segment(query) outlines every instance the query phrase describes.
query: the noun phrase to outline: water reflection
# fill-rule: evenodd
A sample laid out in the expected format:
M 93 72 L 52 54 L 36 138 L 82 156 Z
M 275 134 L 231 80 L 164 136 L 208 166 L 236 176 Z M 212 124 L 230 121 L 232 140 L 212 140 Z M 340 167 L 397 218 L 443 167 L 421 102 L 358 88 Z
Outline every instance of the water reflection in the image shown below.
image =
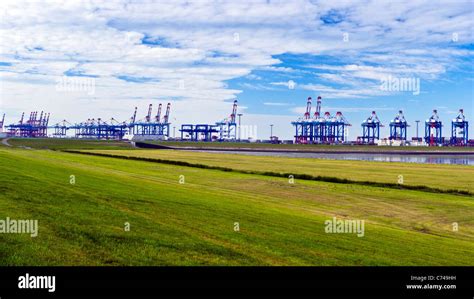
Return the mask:
M 391 162 L 419 163 L 440 164 L 474 165 L 474 155 L 415 155 L 385 154 L 349 153 L 300 153 L 280 152 L 276 153 L 272 152 L 256 152 L 234 151 L 202 151 L 202 152 L 225 153 L 230 153 L 247 155 L 258 156 L 291 157 L 304 158 L 332 159 L 335 160 L 359 160 L 368 161 Z

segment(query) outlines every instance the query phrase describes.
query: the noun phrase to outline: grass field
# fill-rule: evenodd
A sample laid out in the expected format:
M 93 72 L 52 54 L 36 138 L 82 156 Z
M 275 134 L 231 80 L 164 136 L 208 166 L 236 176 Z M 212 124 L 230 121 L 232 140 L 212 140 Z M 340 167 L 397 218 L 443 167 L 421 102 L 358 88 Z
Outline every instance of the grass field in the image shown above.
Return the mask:
M 298 174 L 306 174 L 314 176 L 325 176 L 364 182 L 365 181 L 396 184 L 402 175 L 404 185 L 415 186 L 425 186 L 447 190 L 453 189 L 474 192 L 474 167 L 463 165 L 429 164 L 415 164 L 384 162 L 330 160 L 302 158 L 255 156 L 215 153 L 196 152 L 169 150 L 136 150 L 132 151 L 120 150 L 115 151 L 97 150 L 87 150 L 89 152 L 132 157 L 140 157 L 154 159 L 163 159 L 171 161 L 180 161 L 197 164 L 222 167 L 245 171 L 267 171 L 297 175 Z
M 414 147 L 406 146 L 402 147 L 390 146 L 377 146 L 359 145 L 355 146 L 347 145 L 331 145 L 287 144 L 251 143 L 225 142 L 204 142 L 146 141 L 145 143 L 174 147 L 215 148 L 226 148 L 272 150 L 290 150 L 305 151 L 338 152 L 352 151 L 359 152 L 429 152 L 465 152 L 474 153 L 474 147 Z M 124 141 L 113 141 L 99 140 L 77 139 L 39 138 L 32 139 L 26 138 L 9 138 L 9 143 L 14 146 L 41 149 L 51 149 L 55 150 L 70 149 L 133 149 L 132 145 L 128 142 Z
M 474 265 L 474 204 L 472 196 L 457 195 L 348 184 L 298 180 L 292 185 L 284 178 L 141 161 L 41 150 L 0 147 L 0 218 L 35 219 L 39 220 L 39 235 L 35 238 L 22 234 L 0 234 L 0 265 Z M 320 171 L 323 165 L 343 169 L 338 175 L 356 176 L 358 171 L 363 179 L 376 180 L 379 176 L 386 180 L 396 180 L 398 174 L 406 175 L 405 181 L 416 180 L 416 184 L 433 184 L 439 174 L 444 188 L 472 190 L 472 167 L 454 166 L 433 168 L 429 165 L 395 165 L 393 170 L 386 164 L 377 176 L 369 176 L 371 162 L 350 167 L 331 163 L 340 161 L 322 161 L 329 164 L 290 166 L 296 171 Z M 271 161 L 260 160 L 267 157 L 233 156 L 165 151 L 142 151 L 110 150 L 101 152 L 119 155 L 143 155 L 245 168 L 256 167 L 263 170 L 290 167 L 287 158 L 275 158 Z M 365 221 L 365 236 L 360 238 L 353 234 L 325 234 L 324 222 L 335 216 L 342 219 L 359 219 Z M 459 223 L 459 231 L 452 231 L 453 222 Z M 130 231 L 123 230 L 126 222 L 130 223 Z M 71 175 L 75 176 L 75 184 L 70 184 Z M 237 221 L 241 231 L 233 230 Z M 452 178 L 460 171 L 458 178 Z
M 431 147 L 399 146 L 391 146 L 351 145 L 328 145 L 306 144 L 281 144 L 259 143 L 219 142 L 196 142 L 174 141 L 147 141 L 146 143 L 175 147 L 218 148 L 239 148 L 262 149 L 298 150 L 299 151 L 323 151 L 332 152 L 345 151 L 378 152 L 395 151 L 402 152 L 400 151 L 416 152 L 420 151 L 425 152 L 474 152 L 474 147 Z
M 41 149 L 50 149 L 54 150 L 69 149 L 133 149 L 130 143 L 118 141 L 94 140 L 88 140 L 84 139 L 80 140 L 76 139 L 42 138 L 31 139 L 23 138 L 9 138 L 8 143 L 14 147 L 21 147 Z

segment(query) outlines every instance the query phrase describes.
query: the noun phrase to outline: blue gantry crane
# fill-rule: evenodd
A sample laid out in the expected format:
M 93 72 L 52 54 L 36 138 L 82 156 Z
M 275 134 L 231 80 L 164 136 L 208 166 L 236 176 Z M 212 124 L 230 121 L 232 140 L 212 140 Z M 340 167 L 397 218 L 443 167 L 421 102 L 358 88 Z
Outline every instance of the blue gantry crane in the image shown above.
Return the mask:
M 152 119 L 152 104 L 149 105 L 148 112 L 144 119 L 136 121 L 136 115 L 137 107 L 129 125 L 130 130 L 130 134 L 134 136 L 139 136 L 144 139 L 151 138 L 149 139 L 161 138 L 165 138 L 169 137 L 170 127 L 169 117 L 171 105 L 171 103 L 168 103 L 164 117 L 161 120 L 161 109 L 162 105 L 160 102 L 156 116 Z
M 438 113 L 436 109 L 434 109 L 433 112 L 432 116 L 425 121 L 425 132 L 424 136 L 425 142 L 431 146 L 443 145 L 442 128 L 442 123 L 439 118 Z
M 22 113 L 21 120 L 17 123 L 8 125 L 7 127 L 8 133 L 7 131 L 8 136 L 15 137 L 38 138 L 42 138 L 47 137 L 48 123 L 49 123 L 50 113 L 44 113 L 42 110 L 38 118 L 38 111 L 30 112 L 29 120 L 24 121 L 24 113 Z
M 231 113 L 229 117 L 225 119 L 214 124 L 182 124 L 180 129 L 181 135 L 181 140 L 200 141 L 235 141 L 237 138 L 237 129 L 236 118 L 238 105 L 238 101 L 234 100 Z
M 390 135 L 389 139 L 392 140 L 397 140 L 406 141 L 407 139 L 407 129 L 409 126 L 403 114 L 403 110 L 399 110 L 399 112 L 395 117 L 390 123 Z
M 465 118 L 463 109 L 460 109 L 458 114 L 455 119 L 452 120 L 451 137 L 450 143 L 453 145 L 464 146 L 468 144 L 468 130 L 469 124 L 467 120 Z
M 360 143 L 369 144 L 375 144 L 376 141 L 380 139 L 380 127 L 383 127 L 376 113 L 376 111 L 372 111 L 371 115 L 365 120 L 363 121 L 361 125 L 362 129 L 362 136 L 358 138 L 358 142 Z
M 324 116 L 321 116 L 321 106 L 322 98 L 318 95 L 316 110 L 312 119 L 311 116 L 311 112 L 312 98 L 308 96 L 305 113 L 302 118 L 301 118 L 291 123 L 295 128 L 295 143 L 304 144 L 322 143 L 331 144 L 341 143 L 345 141 L 345 133 L 346 127 L 351 126 L 339 110 L 333 117 L 329 112 L 325 112 Z

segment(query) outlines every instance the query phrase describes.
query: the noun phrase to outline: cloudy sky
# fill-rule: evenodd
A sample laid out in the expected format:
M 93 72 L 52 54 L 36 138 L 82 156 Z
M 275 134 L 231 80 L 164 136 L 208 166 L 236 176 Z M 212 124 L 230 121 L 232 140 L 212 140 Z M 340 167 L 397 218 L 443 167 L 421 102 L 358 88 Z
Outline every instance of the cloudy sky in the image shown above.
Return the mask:
M 182 123 L 212 123 L 229 116 L 234 98 L 239 101 L 239 112 L 243 113 L 242 124 L 257 126 L 259 138 L 268 138 L 270 124 L 274 124 L 274 133 L 284 139 L 291 139 L 294 131 L 290 123 L 303 115 L 307 97 L 323 96 L 323 111 L 341 111 L 353 125 L 349 131 L 352 139 L 361 134 L 360 123 L 375 109 L 385 125 L 401 108 L 412 127 L 408 136 L 415 135 L 415 120 L 426 120 L 436 108 L 445 124 L 445 134 L 449 133 L 449 123 L 459 108 L 464 108 L 467 117 L 474 121 L 473 64 L 473 38 L 474 2 L 470 1 L 283 1 L 88 1 L 2 1 L 0 5 L 0 113 L 7 113 L 6 124 L 18 121 L 22 113 L 35 110 L 51 112 L 51 124 L 66 118 L 71 123 L 94 118 L 127 120 L 137 105 L 139 119 L 145 115 L 149 103 L 154 104 L 154 113 L 158 103 L 172 102 L 171 120 L 177 131 Z M 408 78 L 420 83 L 419 90 L 382 90 L 386 79 L 394 80 Z M 382 135 L 389 134 L 386 126 Z

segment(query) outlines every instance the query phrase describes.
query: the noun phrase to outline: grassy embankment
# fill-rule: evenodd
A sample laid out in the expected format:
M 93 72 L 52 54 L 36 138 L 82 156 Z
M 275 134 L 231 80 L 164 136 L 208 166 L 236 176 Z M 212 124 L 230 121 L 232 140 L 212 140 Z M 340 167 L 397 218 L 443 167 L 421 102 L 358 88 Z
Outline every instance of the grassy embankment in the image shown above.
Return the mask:
M 64 149 L 133 149 L 132 145 L 129 143 L 121 141 L 91 140 L 81 139 L 70 139 L 48 138 L 37 138 L 33 139 L 23 138 L 9 138 L 8 141 L 9 144 L 14 147 L 19 147 L 41 149 L 61 150 Z
M 204 168 L 209 167 L 221 168 L 243 172 L 257 173 L 287 177 L 292 174 L 295 178 L 304 178 L 331 182 L 344 181 L 372 184 L 376 183 L 408 188 L 416 188 L 421 189 L 425 187 L 446 191 L 448 190 L 474 193 L 474 167 L 462 165 L 428 164 L 381 162 L 355 161 L 281 157 L 253 156 L 229 154 L 165 150 L 136 150 L 132 151 L 122 150 L 107 151 L 103 150 L 87 150 L 87 152 L 100 154 L 140 158 L 172 163 L 179 162 Z M 403 185 L 397 186 L 402 177 Z
M 474 197 L 358 185 L 299 180 L 292 184 L 285 178 L 122 159 L 50 151 L 0 147 L 0 219 L 39 219 L 39 237 L 33 238 L 27 235 L 0 234 L 0 265 L 474 265 Z M 324 221 L 335 216 L 339 218 L 365 220 L 365 236 L 360 238 L 353 234 L 327 234 L 324 230 Z M 278 157 L 270 163 L 246 156 L 237 161 L 230 161 L 228 156 L 217 155 L 203 159 L 221 165 L 233 163 L 232 167 L 285 167 L 287 160 Z M 446 188 L 461 188 L 463 183 L 449 180 L 456 170 L 446 167 L 435 174 L 444 174 Z M 167 159 L 192 159 L 162 151 Z M 473 182 L 467 175 L 471 168 L 459 166 L 465 180 Z M 411 164 L 400 168 L 409 182 Z M 459 232 L 452 232 L 452 222 L 459 223 Z M 418 183 L 430 182 L 429 177 L 418 177 Z M 124 231 L 124 222 L 130 222 L 131 231 Z M 132 152 L 111 150 L 115 154 L 132 154 Z M 352 167 L 344 170 L 355 175 L 356 169 Z M 75 175 L 76 184 L 70 184 L 70 175 Z M 234 231 L 234 223 L 239 222 L 240 232 Z M 184 176 L 185 184 L 179 184 L 180 176 Z M 143 151 L 132 151 L 141 155 Z
M 220 142 L 207 142 L 165 141 L 148 141 L 145 143 L 155 144 L 173 147 L 184 147 L 207 148 L 235 148 L 240 149 L 244 148 L 249 149 L 272 150 L 290 150 L 307 151 L 340 152 L 348 151 L 373 152 L 474 152 L 474 147 L 433 147 L 399 146 L 387 146 L 365 145 L 327 145 L 305 144 L 281 144 L 259 143 Z

